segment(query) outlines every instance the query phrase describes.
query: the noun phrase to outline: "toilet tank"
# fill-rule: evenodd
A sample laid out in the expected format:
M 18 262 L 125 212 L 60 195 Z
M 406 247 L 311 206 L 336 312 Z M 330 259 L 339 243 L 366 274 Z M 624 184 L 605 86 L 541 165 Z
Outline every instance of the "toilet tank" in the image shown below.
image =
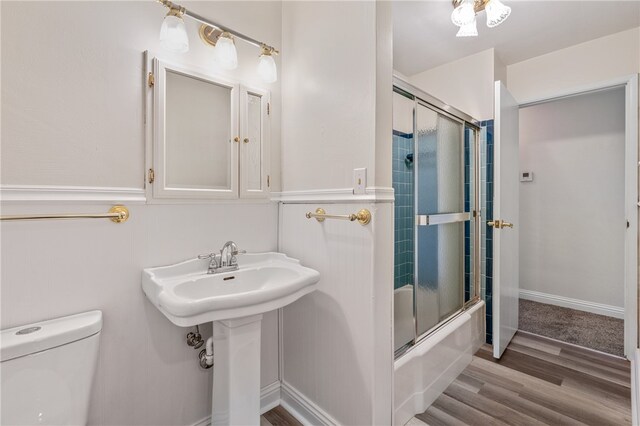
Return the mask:
M 0 331 L 0 425 L 85 425 L 87 421 L 91 387 L 97 363 L 102 319 L 102 311 L 93 311 L 84 313 L 8 329 Z

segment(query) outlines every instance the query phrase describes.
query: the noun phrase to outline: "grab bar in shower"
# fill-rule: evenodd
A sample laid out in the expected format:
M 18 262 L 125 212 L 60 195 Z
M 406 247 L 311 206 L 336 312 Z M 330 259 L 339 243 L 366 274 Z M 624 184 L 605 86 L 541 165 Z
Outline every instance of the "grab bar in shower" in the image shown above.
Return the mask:
M 341 215 L 335 215 L 327 214 L 325 210 L 321 208 L 317 208 L 315 213 L 309 212 L 305 215 L 307 219 L 315 218 L 319 222 L 324 222 L 325 219 L 331 219 L 348 220 L 353 222 L 357 220 L 361 225 L 367 225 L 371 220 L 371 212 L 366 209 L 362 209 L 355 214 Z
M 448 213 L 444 214 L 424 215 L 416 215 L 416 225 L 420 226 L 424 226 L 444 224 L 450 223 L 463 222 L 470 220 L 471 216 L 471 212 L 465 212 L 461 213 Z
M 121 223 L 127 221 L 129 217 L 129 211 L 125 206 L 117 205 L 111 208 L 108 213 L 84 214 L 51 214 L 29 215 L 8 215 L 0 216 L 0 221 L 10 221 L 33 220 L 62 219 L 81 219 L 85 218 L 96 219 L 106 218 L 116 223 Z

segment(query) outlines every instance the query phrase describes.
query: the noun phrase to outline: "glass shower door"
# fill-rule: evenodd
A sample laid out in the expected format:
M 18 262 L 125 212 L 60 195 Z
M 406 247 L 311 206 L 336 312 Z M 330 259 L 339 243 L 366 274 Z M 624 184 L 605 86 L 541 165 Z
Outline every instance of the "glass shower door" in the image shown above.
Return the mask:
M 415 99 L 405 93 L 395 91 L 393 95 L 393 138 L 392 143 L 393 165 L 393 185 L 395 197 L 394 212 L 394 328 L 394 346 L 395 352 L 401 350 L 415 341 L 414 299 L 414 261 L 415 211 L 414 188 L 414 167 L 413 163 L 414 149 L 414 121 Z
M 417 336 L 421 336 L 436 326 L 443 320 L 462 309 L 465 301 L 465 283 L 467 275 L 471 273 L 471 265 L 467 269 L 466 255 L 469 250 L 466 240 L 469 235 L 471 220 L 470 203 L 465 203 L 468 192 L 464 189 L 470 178 L 470 170 L 466 170 L 465 141 L 463 130 L 464 123 L 437 112 L 419 103 L 416 107 L 415 172 L 416 227 L 415 232 L 415 299 Z

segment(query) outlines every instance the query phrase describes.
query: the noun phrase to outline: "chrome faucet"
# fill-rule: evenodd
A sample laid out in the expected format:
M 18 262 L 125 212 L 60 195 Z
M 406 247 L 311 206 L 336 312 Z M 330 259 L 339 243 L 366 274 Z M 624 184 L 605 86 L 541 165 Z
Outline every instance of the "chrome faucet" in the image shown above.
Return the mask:
M 213 274 L 238 270 L 239 266 L 237 263 L 236 255 L 246 253 L 246 250 L 238 250 L 236 243 L 232 241 L 228 241 L 219 252 L 221 253 L 212 253 L 205 255 L 199 255 L 197 259 L 210 259 L 207 274 Z

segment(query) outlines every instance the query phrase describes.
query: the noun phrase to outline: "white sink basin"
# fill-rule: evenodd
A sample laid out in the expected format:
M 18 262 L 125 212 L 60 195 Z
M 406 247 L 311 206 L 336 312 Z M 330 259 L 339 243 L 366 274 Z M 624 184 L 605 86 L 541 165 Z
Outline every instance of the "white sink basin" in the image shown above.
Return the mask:
M 247 254 L 237 256 L 240 270 L 215 274 L 207 274 L 209 259 L 195 259 L 168 266 L 144 269 L 142 279 L 142 287 L 149 300 L 175 325 L 186 327 L 213 321 L 226 320 L 260 314 L 286 306 L 304 295 L 313 291 L 320 277 L 319 272 L 302 266 L 298 260 L 290 258 L 282 253 L 269 253 Z

